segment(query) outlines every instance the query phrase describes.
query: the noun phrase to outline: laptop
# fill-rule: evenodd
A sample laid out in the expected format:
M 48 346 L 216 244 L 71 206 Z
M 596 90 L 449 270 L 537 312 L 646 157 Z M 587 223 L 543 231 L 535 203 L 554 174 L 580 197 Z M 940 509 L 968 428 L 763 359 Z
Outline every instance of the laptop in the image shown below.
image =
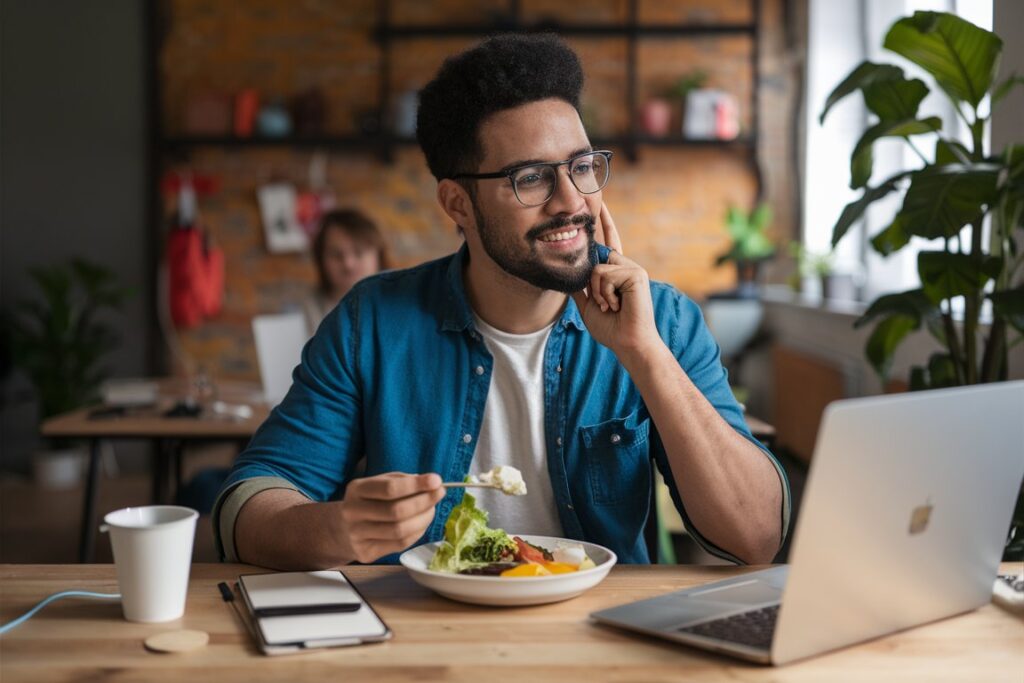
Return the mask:
M 594 621 L 761 663 L 783 664 L 979 608 L 988 603 L 1024 472 L 1024 380 L 833 402 L 825 410 L 794 536 L 789 564 L 592 613 Z
M 308 324 L 304 314 L 297 312 L 281 314 L 255 316 L 252 321 L 252 326 L 264 396 L 267 405 L 272 407 L 281 402 L 291 387 L 293 370 L 300 364 L 302 350 L 309 337 Z

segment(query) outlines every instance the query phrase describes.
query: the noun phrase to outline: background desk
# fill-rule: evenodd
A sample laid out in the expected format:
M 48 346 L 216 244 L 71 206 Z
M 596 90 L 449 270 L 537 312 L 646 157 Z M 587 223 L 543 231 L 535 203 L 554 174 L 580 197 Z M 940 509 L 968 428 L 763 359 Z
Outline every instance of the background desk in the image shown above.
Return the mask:
M 361 566 L 344 569 L 395 632 L 394 639 L 386 643 L 276 657 L 260 656 L 231 607 L 223 602 L 215 584 L 259 569 L 241 565 L 194 564 L 185 616 L 178 622 L 160 625 L 131 624 L 123 620 L 118 602 L 66 599 L 47 606 L 33 619 L 0 638 L 0 678 L 4 683 L 102 680 L 251 682 L 298 680 L 401 682 L 406 681 L 556 681 L 560 683 L 616 681 L 929 681 L 1020 681 L 1024 668 L 1024 621 L 991 604 L 969 613 L 777 669 L 748 664 L 588 623 L 589 612 L 742 573 L 750 568 L 677 566 L 617 566 L 603 583 L 576 599 L 551 605 L 522 608 L 486 608 L 448 601 L 415 584 L 400 567 Z M 0 565 L 0 620 L 7 622 L 50 593 L 69 588 L 117 592 L 116 574 L 113 565 Z M 180 628 L 202 629 L 211 635 L 208 647 L 183 655 L 152 654 L 141 643 L 151 634 Z
M 41 424 L 41 433 L 44 437 L 88 440 L 89 458 L 80 532 L 79 562 L 92 561 L 97 525 L 95 503 L 100 471 L 100 445 L 103 440 L 126 439 L 145 439 L 153 441 L 156 459 L 152 471 L 152 504 L 167 502 L 172 496 L 168 492 L 168 481 L 173 481 L 172 492 L 181 482 L 181 462 L 183 447 L 187 442 L 206 441 L 236 441 L 241 449 L 270 412 L 265 404 L 252 401 L 252 391 L 247 388 L 222 389 L 220 395 L 226 402 L 248 404 L 253 410 L 253 415 L 248 419 L 217 418 L 163 417 L 161 413 L 173 403 L 171 397 L 185 394 L 177 381 L 164 380 L 160 389 L 164 399 L 158 409 L 138 414 L 130 413 L 124 416 L 89 418 L 90 409 L 77 410 L 50 418 Z

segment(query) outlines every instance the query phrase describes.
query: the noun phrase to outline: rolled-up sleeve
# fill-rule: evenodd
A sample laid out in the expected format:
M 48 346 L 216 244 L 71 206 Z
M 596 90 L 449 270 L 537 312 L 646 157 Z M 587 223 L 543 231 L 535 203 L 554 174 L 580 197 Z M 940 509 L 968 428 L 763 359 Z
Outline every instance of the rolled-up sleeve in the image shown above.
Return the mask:
M 273 410 L 235 462 L 219 493 L 212 520 L 217 544 L 222 557 L 237 560 L 234 544 L 234 526 L 239 512 L 251 497 L 268 488 L 292 488 L 316 502 L 328 500 L 348 481 L 363 450 L 362 409 L 359 374 L 357 370 L 359 299 L 354 290 L 325 320 L 303 350 L 300 365 L 293 371 L 293 383 L 283 401 Z
M 773 454 L 752 435 L 744 419 L 742 409 L 733 394 L 728 381 L 728 372 L 721 363 L 720 350 L 705 322 L 699 306 L 691 300 L 668 288 L 669 292 L 659 292 L 663 296 L 672 294 L 675 301 L 664 308 L 673 312 L 659 319 L 658 325 L 671 350 L 689 378 L 726 422 L 736 431 L 760 449 L 772 464 L 779 478 L 782 491 L 782 502 L 780 511 L 781 543 L 785 540 L 789 528 L 791 505 L 788 479 L 782 466 Z M 653 454 L 668 486 L 674 503 L 688 531 L 697 543 L 709 553 L 742 565 L 743 561 L 712 543 L 697 530 L 688 516 L 675 484 L 663 445 L 657 437 L 653 444 Z

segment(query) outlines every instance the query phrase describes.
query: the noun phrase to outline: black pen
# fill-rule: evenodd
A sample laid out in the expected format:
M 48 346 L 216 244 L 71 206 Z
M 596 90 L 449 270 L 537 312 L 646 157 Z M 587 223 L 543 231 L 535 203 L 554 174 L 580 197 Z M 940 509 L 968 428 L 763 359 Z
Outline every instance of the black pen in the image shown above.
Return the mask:
M 251 636 L 258 639 L 249 621 L 239 609 L 233 592 L 226 582 L 219 582 L 218 587 L 224 601 L 230 604 L 237 616 Z
M 358 611 L 362 605 L 358 603 L 326 603 L 302 605 L 294 605 L 258 608 L 253 610 L 254 616 L 258 618 L 323 614 L 340 613 L 348 613 Z

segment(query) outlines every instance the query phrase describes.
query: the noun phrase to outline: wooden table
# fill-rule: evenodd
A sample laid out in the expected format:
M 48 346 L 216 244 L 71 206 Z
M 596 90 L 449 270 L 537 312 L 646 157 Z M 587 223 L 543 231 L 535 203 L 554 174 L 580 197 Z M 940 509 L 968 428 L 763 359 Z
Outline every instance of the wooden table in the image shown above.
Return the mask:
M 46 607 L 32 619 L 0 638 L 0 678 L 4 683 L 102 680 L 247 682 L 305 680 L 350 681 L 556 681 L 560 683 L 616 681 L 957 681 L 1021 681 L 1024 671 L 1024 621 L 994 606 L 779 668 L 757 666 L 588 623 L 589 612 L 742 573 L 749 568 L 681 566 L 617 566 L 603 583 L 575 599 L 551 605 L 522 608 L 486 608 L 448 601 L 415 584 L 400 567 L 362 566 L 344 569 L 395 632 L 393 640 L 386 643 L 270 657 L 259 654 L 233 610 L 221 600 L 216 583 L 256 569 L 243 565 L 194 564 L 185 617 L 165 625 L 132 624 L 122 620 L 119 603 L 65 598 Z M 0 621 L 9 621 L 52 592 L 73 588 L 116 593 L 117 584 L 113 565 L 0 565 Z M 152 654 L 141 643 L 148 635 L 178 628 L 200 629 L 211 634 L 208 647 L 185 655 Z
M 41 435 L 48 438 L 82 439 L 89 442 L 89 457 L 80 532 L 79 562 L 92 561 L 97 525 L 95 504 L 100 472 L 100 446 L 103 440 L 128 439 L 143 439 L 153 441 L 156 460 L 152 469 L 152 504 L 166 502 L 169 497 L 167 483 L 170 479 L 180 486 L 183 447 L 187 442 L 206 441 L 237 441 L 242 448 L 267 416 L 269 411 L 266 405 L 255 400 L 259 391 L 247 385 L 227 384 L 219 389 L 218 397 L 231 404 L 244 403 L 252 409 L 252 417 L 242 419 L 219 416 L 207 417 L 167 417 L 163 415 L 177 397 L 185 395 L 184 381 L 167 379 L 160 381 L 161 400 L 155 408 L 129 411 L 123 416 L 91 417 L 94 408 L 80 409 L 53 417 L 41 423 Z

